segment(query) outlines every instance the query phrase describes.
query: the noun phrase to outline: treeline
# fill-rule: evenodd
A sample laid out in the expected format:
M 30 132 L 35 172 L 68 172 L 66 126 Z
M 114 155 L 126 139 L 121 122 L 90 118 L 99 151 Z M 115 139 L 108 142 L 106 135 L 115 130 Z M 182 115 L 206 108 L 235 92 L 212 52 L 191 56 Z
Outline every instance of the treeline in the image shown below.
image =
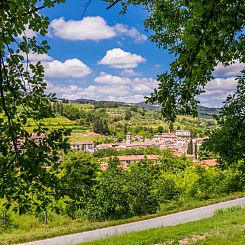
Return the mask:
M 157 155 L 162 155 L 169 153 L 168 151 L 161 151 L 159 148 L 155 147 L 150 147 L 148 148 L 130 149 L 125 149 L 117 150 L 113 148 L 102 149 L 94 152 L 93 155 L 95 157 L 100 158 L 113 156 L 128 155 L 152 155 L 150 154 Z
M 117 108 L 123 105 L 121 102 L 121 104 L 116 102 L 98 102 L 94 104 L 94 108 L 96 109 L 101 108 Z
M 71 104 L 64 104 L 60 102 L 57 102 L 52 105 L 52 109 L 54 113 L 58 114 L 67 118 L 71 120 L 77 120 L 78 124 L 86 128 L 90 128 L 96 133 L 107 135 L 109 136 L 110 132 L 108 125 L 108 120 L 109 122 L 108 116 L 105 110 L 104 109 L 96 110 L 91 110 L 87 111 L 77 107 Z

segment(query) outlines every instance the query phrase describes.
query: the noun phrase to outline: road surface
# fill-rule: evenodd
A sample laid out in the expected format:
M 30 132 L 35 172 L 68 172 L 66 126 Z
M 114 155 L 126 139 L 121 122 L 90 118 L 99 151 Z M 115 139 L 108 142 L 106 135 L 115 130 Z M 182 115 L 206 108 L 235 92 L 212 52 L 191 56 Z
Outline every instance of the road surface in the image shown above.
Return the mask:
M 245 206 L 245 197 L 237 199 L 216 204 L 209 205 L 204 207 L 197 208 L 190 210 L 168 215 L 146 220 L 125 224 L 112 227 L 104 228 L 85 232 L 68 235 L 53 238 L 49 239 L 36 241 L 27 243 L 23 243 L 20 245 L 65 245 L 78 244 L 84 242 L 105 238 L 127 233 L 145 230 L 152 228 L 162 227 L 175 225 L 198 220 L 212 216 L 217 209 L 225 208 L 235 206 Z

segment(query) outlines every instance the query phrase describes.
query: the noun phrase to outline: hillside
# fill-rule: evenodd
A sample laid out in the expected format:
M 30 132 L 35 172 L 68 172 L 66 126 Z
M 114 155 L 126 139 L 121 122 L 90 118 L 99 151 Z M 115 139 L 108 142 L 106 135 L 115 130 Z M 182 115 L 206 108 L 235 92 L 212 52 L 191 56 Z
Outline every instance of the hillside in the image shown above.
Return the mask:
M 198 105 L 197 108 L 198 113 L 199 117 L 207 118 L 211 118 L 214 116 L 212 116 L 213 114 L 218 115 L 220 109 L 216 108 L 210 108 Z M 149 104 L 144 102 L 140 102 L 135 104 L 134 105 L 139 108 L 144 108 L 148 110 L 152 110 L 157 111 L 161 109 L 160 105 L 156 103 L 154 104 Z
M 143 108 L 147 110 L 154 111 L 159 111 L 161 107 L 160 106 L 160 105 L 156 103 L 152 104 L 144 102 L 134 103 L 117 102 L 113 101 L 99 101 L 88 99 L 78 99 L 76 100 L 70 101 L 71 103 L 84 104 L 90 104 L 94 105 L 99 104 L 104 104 L 106 108 L 107 107 L 116 107 L 123 106 L 127 107 L 128 106 L 132 106 L 138 108 Z M 212 118 L 214 113 L 214 115 L 218 115 L 220 109 L 218 108 L 211 108 L 198 105 L 197 108 L 198 113 L 199 117 L 208 118 Z

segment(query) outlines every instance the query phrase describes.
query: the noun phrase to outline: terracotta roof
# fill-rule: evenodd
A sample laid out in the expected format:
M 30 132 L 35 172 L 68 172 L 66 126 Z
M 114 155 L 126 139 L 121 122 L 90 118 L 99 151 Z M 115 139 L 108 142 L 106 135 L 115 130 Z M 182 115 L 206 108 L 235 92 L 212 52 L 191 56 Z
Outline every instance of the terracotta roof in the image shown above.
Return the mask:
M 209 159 L 207 160 L 202 160 L 200 163 L 200 165 L 204 165 L 208 167 L 216 166 L 220 164 L 214 159 Z
M 180 156 L 184 153 L 182 153 L 178 151 L 175 151 L 171 153 L 173 156 Z
M 122 156 L 118 156 L 116 157 L 120 160 L 118 161 L 137 161 L 144 160 L 146 158 L 148 160 L 158 160 L 159 158 L 159 156 L 157 155 L 124 155 Z

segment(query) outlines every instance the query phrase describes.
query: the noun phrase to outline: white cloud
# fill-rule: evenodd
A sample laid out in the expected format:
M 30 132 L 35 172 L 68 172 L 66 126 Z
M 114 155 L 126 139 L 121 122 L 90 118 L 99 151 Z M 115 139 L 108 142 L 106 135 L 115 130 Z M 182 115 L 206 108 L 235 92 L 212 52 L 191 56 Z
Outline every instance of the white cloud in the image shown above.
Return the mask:
M 95 78 L 94 82 L 95 81 L 97 83 L 102 84 L 117 85 L 121 85 L 130 84 L 131 80 L 128 78 L 116 76 L 113 76 L 109 74 L 107 74 L 103 72 L 101 72 L 99 76 Z
M 130 37 L 135 40 L 136 43 L 140 43 L 145 41 L 147 40 L 147 36 L 139 32 L 137 28 L 133 27 L 134 28 L 129 28 L 128 26 L 121 24 L 116 24 L 113 28 L 114 31 L 120 35 L 124 35 Z
M 135 78 L 131 79 L 127 77 L 112 76 L 112 75 L 101 72 L 99 76 L 95 78 L 94 82 L 101 84 L 114 86 L 115 85 L 128 85 L 131 92 L 137 92 L 145 94 L 147 93 L 149 94 L 150 93 L 156 88 L 158 84 L 157 80 L 156 80 L 152 78 Z
M 25 60 L 27 60 L 27 57 L 30 62 L 46 61 L 50 61 L 54 60 L 53 57 L 52 57 L 47 54 L 40 54 L 32 52 L 27 54 L 22 52 L 20 54 L 24 56 Z
M 206 85 L 205 90 L 209 91 L 212 90 L 223 90 L 221 91 L 228 90 L 234 90 L 236 88 L 237 84 L 237 79 L 236 81 L 235 77 L 231 77 L 227 78 L 216 78 L 212 80 Z
M 140 102 L 145 101 L 145 100 L 144 96 L 140 94 L 138 94 L 134 95 L 125 97 L 120 97 L 116 99 L 119 101 L 130 103 L 136 103 Z
M 83 98 L 99 100 L 107 100 L 108 98 L 109 97 L 114 96 L 117 98 L 124 96 L 128 96 L 129 92 L 128 88 L 124 86 L 95 86 L 91 85 L 85 88 L 80 87 L 77 85 L 57 85 L 51 82 L 48 82 L 47 92 L 50 93 L 56 93 L 58 97 L 70 99 L 76 99 Z
M 152 78 L 136 78 L 132 79 L 124 77 L 113 76 L 109 74 L 104 73 L 100 73 L 100 75 L 95 78 L 95 85 L 90 85 L 87 87 L 81 87 L 77 84 L 67 85 L 68 86 L 48 82 L 48 92 L 57 93 L 57 96 L 62 98 L 75 99 L 83 98 L 99 100 L 108 100 L 128 102 L 138 102 L 144 100 L 144 96 L 149 95 L 157 85 L 157 81 Z
M 116 36 L 116 34 L 111 27 L 108 26 L 105 20 L 101 17 L 97 16 L 98 17 L 85 17 L 81 20 L 71 20 L 65 21 L 63 17 L 58 19 L 53 20 L 50 24 L 49 35 L 57 36 L 68 40 L 92 40 L 97 41 L 105 39 L 109 39 Z
M 139 76 L 142 74 L 139 72 L 137 72 L 132 69 L 124 69 L 123 71 L 122 69 L 121 75 L 124 76 L 131 77 L 135 76 Z
M 139 32 L 135 27 L 129 28 L 128 26 L 120 24 L 116 24 L 115 26 L 109 26 L 103 18 L 99 16 L 93 16 L 95 17 L 88 16 L 90 17 L 85 17 L 81 20 L 70 20 L 66 21 L 63 17 L 51 21 L 49 28 L 48 36 L 56 36 L 68 40 L 89 40 L 98 41 L 106 39 L 110 39 L 117 36 L 125 36 L 130 37 L 137 43 L 143 42 L 147 40 L 147 37 Z
M 37 37 L 38 33 L 30 29 L 29 29 L 28 25 L 25 25 L 25 29 L 22 33 L 17 36 L 18 39 L 23 39 L 23 37 L 30 38 Z
M 26 30 L 24 32 L 24 36 L 27 36 L 25 37 L 30 38 L 37 37 L 37 32 L 35 32 L 32 30 L 28 28 L 26 28 Z
M 229 66 L 224 66 L 220 63 L 216 66 L 214 71 L 213 74 L 214 77 L 231 77 L 238 76 L 243 69 L 245 68 L 245 64 L 243 63 L 241 63 L 237 60 L 235 60 L 234 63 Z
M 60 61 L 56 60 L 54 60 L 50 62 L 43 62 L 43 65 L 45 69 L 45 76 L 48 77 L 54 77 L 58 78 L 67 77 L 78 78 L 85 77 L 91 73 L 91 69 L 88 66 L 78 59 L 74 58 L 75 59 L 67 59 L 64 63 Z
M 196 98 L 201 102 L 201 105 L 209 107 L 213 107 L 217 108 L 222 107 L 223 103 L 226 99 L 229 94 L 233 94 L 236 89 L 237 83 L 235 77 L 230 77 L 226 78 L 216 78 L 212 80 L 206 85 L 205 90 L 206 92 Z
M 99 64 L 108 65 L 113 68 L 126 69 L 131 68 L 135 68 L 141 63 L 145 61 L 145 60 L 142 56 L 130 53 L 131 52 L 126 52 L 123 50 L 119 48 L 115 48 L 111 50 L 108 50 L 106 54 L 98 63 Z

